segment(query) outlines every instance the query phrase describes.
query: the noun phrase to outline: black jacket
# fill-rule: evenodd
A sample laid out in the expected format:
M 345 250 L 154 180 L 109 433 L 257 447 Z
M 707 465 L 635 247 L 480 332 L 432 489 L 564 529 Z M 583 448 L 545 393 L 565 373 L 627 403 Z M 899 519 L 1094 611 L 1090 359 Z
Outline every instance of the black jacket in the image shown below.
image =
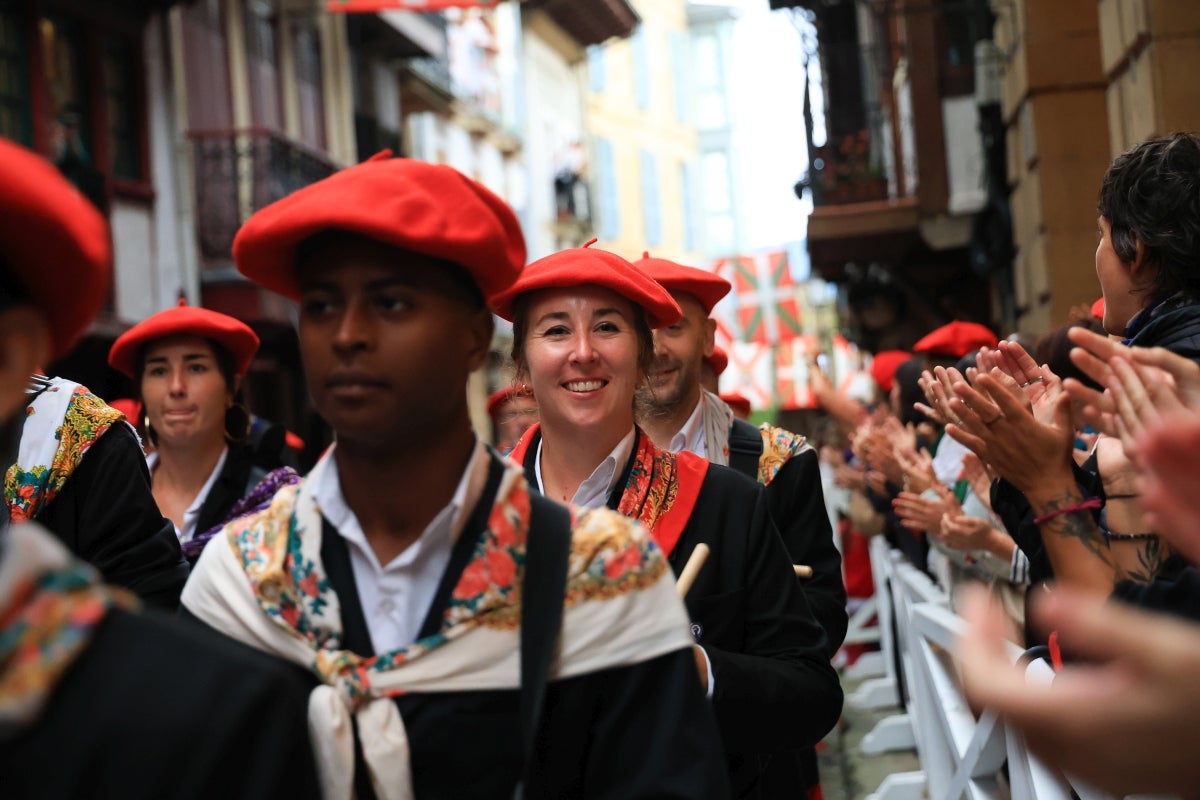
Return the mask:
M 85 797 L 118 800 L 206 800 L 210 798 L 287 798 L 291 800 L 319 800 L 320 793 L 307 732 L 308 678 L 303 671 L 210 631 L 197 629 L 165 616 L 112 610 L 97 627 L 85 651 L 63 675 L 37 722 L 0 746 L 0 794 L 7 800 L 54 800 Z
M 685 600 L 697 641 L 704 649 L 712 666 L 714 685 L 712 705 L 723 740 L 734 796 L 760 796 L 761 769 L 772 754 L 814 746 L 836 724 L 844 700 L 839 680 L 826 655 L 827 638 L 812 614 L 805 592 L 791 570 L 789 556 L 771 518 L 765 492 L 753 481 L 726 467 L 710 464 L 692 513 L 668 561 L 678 575 L 698 543 L 706 543 L 712 550 Z M 530 487 L 539 486 L 534 471 L 538 438 L 528 448 L 524 464 Z M 632 454 L 607 505 L 616 510 L 633 464 Z
M 97 567 L 106 583 L 130 589 L 149 604 L 168 610 L 175 610 L 189 571 L 171 522 L 163 517 L 152 495 L 149 474 L 142 450 L 132 429 L 124 424 L 115 424 L 93 444 L 57 496 L 38 513 L 35 520 L 54 533 L 77 557 Z

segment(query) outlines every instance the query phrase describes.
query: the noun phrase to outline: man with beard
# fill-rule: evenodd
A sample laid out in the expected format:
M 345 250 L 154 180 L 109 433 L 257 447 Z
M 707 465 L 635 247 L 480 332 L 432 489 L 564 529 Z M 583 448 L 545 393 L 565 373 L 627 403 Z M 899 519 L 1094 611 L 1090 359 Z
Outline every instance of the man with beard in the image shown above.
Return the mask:
M 840 555 L 834 545 L 823 496 L 817 453 L 802 436 L 765 424 L 759 429 L 736 417 L 725 402 L 701 386 L 702 363 L 714 352 L 715 323 L 709 316 L 714 306 L 732 287 L 717 275 L 647 255 L 635 264 L 668 290 L 684 313 L 678 324 L 654 331 L 655 355 L 647 382 L 638 393 L 638 422 L 657 445 L 673 452 L 686 450 L 744 473 L 765 487 L 770 511 L 793 563 L 812 567 L 812 576 L 803 584 L 814 615 L 827 633 L 830 659 L 844 640 L 848 622 Z M 808 751 L 789 757 L 774 757 L 764 773 L 764 796 L 783 796 L 800 788 L 816 797 L 820 793 L 814 752 Z

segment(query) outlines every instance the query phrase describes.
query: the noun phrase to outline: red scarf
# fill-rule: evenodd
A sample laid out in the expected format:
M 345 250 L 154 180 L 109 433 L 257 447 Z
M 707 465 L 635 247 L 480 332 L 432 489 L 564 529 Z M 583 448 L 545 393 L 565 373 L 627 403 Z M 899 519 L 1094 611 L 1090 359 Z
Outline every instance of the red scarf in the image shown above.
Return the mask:
M 644 432 L 638 429 L 634 461 L 617 509 L 620 514 L 638 521 L 649 531 L 666 555 L 670 556 L 691 516 L 709 465 L 708 461 L 690 452 L 672 453 L 659 449 Z M 540 433 L 540 424 L 534 424 L 522 437 L 508 457 L 523 465 L 531 444 Z

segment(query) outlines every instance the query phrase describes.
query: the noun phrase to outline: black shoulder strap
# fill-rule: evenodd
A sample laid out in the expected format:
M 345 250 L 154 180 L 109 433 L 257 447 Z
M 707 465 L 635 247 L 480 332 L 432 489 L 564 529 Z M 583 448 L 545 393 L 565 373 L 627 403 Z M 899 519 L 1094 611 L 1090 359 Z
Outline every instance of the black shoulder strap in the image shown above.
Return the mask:
M 522 595 L 520 646 L 520 664 L 521 680 L 520 711 L 525 760 L 522 784 L 516 789 L 515 798 L 524 797 L 524 787 L 529 785 L 541 715 L 550 669 L 560 632 L 571 540 L 570 517 L 567 508 L 531 492 L 531 517 L 526 549 Z
M 740 419 L 734 419 L 729 438 L 729 467 L 757 481 L 759 459 L 763 450 L 763 443 L 759 430 L 747 421 Z

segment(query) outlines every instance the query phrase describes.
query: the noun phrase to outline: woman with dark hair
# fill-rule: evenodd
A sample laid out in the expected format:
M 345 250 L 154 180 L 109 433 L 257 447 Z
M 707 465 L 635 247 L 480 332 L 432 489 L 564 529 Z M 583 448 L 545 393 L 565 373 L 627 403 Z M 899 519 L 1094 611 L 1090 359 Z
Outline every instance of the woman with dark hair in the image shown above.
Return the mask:
M 153 495 L 163 515 L 172 521 L 185 555 L 194 564 L 205 544 L 228 517 L 234 506 L 270 472 L 284 465 L 282 434 L 262 439 L 276 446 L 252 447 L 248 440 L 251 419 L 240 398 L 240 385 L 260 342 L 253 330 L 234 318 L 206 309 L 181 305 L 153 315 L 124 333 L 113 345 L 108 356 L 110 365 L 135 380 L 145 412 L 145 431 L 156 447 L 148 458 Z
M 645 378 L 653 356 L 651 328 L 675 324 L 681 311 L 667 291 L 621 256 L 587 246 L 559 252 L 528 265 L 513 286 L 492 300 L 498 314 L 513 322 L 513 358 L 520 381 L 528 383 L 539 402 L 540 424 L 527 432 L 510 456 L 524 466 L 528 483 L 550 498 L 586 507 L 606 506 L 641 522 L 650 532 L 678 575 L 701 543 L 712 551 L 685 598 L 696 642 L 694 653 L 700 678 L 716 712 L 735 796 L 757 796 L 762 769 L 773 754 L 813 746 L 835 723 L 841 707 L 841 689 L 824 651 L 825 635 L 816 622 L 770 515 L 764 492 L 749 478 L 686 451 L 675 454 L 659 449 L 634 422 L 634 392 Z
M 1148 347 L 1161 346 L 1193 360 L 1200 360 L 1200 134 L 1178 132 L 1172 136 L 1143 142 L 1115 159 L 1103 178 L 1098 205 L 1100 242 L 1096 254 L 1096 267 L 1104 298 L 1104 329 L 1110 334 L 1124 337 L 1129 344 Z

